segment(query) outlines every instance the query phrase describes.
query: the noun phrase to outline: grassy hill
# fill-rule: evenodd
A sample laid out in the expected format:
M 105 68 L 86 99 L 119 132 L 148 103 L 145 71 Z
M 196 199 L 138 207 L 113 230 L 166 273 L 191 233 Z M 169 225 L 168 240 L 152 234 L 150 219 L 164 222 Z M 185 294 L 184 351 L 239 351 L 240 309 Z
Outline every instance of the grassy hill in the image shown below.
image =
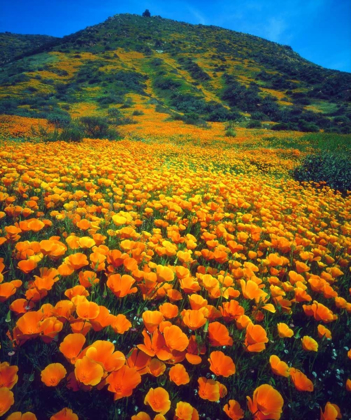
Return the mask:
M 278 130 L 315 131 L 320 130 L 343 133 L 351 133 L 351 74 L 322 68 L 302 58 L 289 47 L 268 41 L 258 37 L 211 26 L 195 25 L 164 19 L 158 16 L 150 18 L 126 14 L 114 16 L 99 24 L 47 44 L 43 43 L 32 53 L 25 52 L 22 57 L 2 66 L 0 77 L 0 113 L 65 120 L 79 116 L 78 109 L 87 108 L 93 115 L 106 116 L 112 108 L 128 109 L 124 114 L 131 117 L 134 110 L 133 103 L 147 100 L 155 106 L 154 112 L 168 113 L 170 119 L 179 119 L 192 124 L 203 124 L 207 121 L 233 121 L 257 128 L 264 124 Z
M 15 34 L 8 32 L 4 33 L 0 33 L 0 65 L 3 65 L 25 54 L 32 53 L 37 49 L 43 46 L 53 42 L 59 38 L 45 35 L 35 35 L 19 34 Z

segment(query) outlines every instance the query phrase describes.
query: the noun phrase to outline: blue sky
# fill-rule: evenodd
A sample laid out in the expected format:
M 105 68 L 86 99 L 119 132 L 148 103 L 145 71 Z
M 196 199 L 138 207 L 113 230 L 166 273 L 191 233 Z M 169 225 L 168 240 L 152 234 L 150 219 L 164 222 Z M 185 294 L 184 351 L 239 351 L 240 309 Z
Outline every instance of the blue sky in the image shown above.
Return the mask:
M 159 15 L 165 18 L 197 24 L 214 25 L 258 36 L 282 44 L 289 45 L 303 57 L 324 67 L 338 70 L 351 72 L 351 0 L 211 0 L 166 1 L 162 0 L 53 0 L 0 0 L 0 32 L 9 31 L 14 33 L 31 34 L 44 34 L 58 36 L 64 36 L 98 23 L 117 13 L 126 13 L 141 14 L 145 9 L 149 9 L 152 15 Z

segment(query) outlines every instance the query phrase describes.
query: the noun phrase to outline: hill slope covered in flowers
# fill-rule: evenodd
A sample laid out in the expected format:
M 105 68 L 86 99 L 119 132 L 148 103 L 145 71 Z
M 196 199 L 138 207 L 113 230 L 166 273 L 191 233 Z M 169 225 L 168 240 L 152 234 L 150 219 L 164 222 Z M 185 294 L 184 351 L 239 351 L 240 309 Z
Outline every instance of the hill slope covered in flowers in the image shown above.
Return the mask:
M 300 157 L 299 150 L 267 147 L 270 139 L 261 138 L 255 149 L 248 147 L 249 134 L 243 141 L 218 136 L 216 140 L 179 135 L 178 141 L 154 133 L 155 137 L 129 138 L 119 142 L 85 139 L 82 143 L 2 142 L 0 154 L 0 402 L 0 415 L 7 419 L 172 419 L 248 419 L 347 418 L 351 416 L 349 397 L 351 388 L 350 277 L 351 241 L 351 199 L 322 185 L 299 184 L 288 175 Z

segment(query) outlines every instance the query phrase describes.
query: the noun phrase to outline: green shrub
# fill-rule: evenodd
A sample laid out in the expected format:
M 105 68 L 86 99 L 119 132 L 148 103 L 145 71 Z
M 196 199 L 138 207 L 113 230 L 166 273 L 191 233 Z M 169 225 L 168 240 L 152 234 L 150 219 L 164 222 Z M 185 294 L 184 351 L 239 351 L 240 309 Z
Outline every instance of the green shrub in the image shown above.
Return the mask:
M 69 142 L 80 142 L 82 141 L 84 137 L 84 133 L 82 129 L 79 125 L 73 125 L 73 124 L 68 127 L 63 129 L 59 136 L 59 140 Z
M 351 163 L 350 156 L 327 152 L 323 152 L 319 154 L 308 155 L 303 161 L 301 165 L 293 170 L 292 173 L 293 178 L 301 182 L 306 181 L 312 181 L 318 183 L 323 182 L 328 186 L 345 194 L 347 190 L 351 191 Z
M 56 128 L 63 128 L 68 126 L 71 122 L 71 117 L 69 113 L 63 110 L 59 112 L 49 113 L 46 118 L 47 118 L 48 122 L 54 124 Z
M 247 128 L 261 128 L 262 126 L 261 122 L 256 120 L 251 120 L 249 123 L 248 121 Z
M 83 128 L 86 136 L 91 138 L 104 139 L 115 139 L 120 137 L 117 131 L 109 128 L 107 119 L 102 117 L 90 116 L 80 118 L 80 124 Z
M 226 124 L 225 129 L 226 129 L 225 134 L 227 137 L 236 137 L 236 134 L 233 123 L 232 122 L 228 122 L 230 123 Z

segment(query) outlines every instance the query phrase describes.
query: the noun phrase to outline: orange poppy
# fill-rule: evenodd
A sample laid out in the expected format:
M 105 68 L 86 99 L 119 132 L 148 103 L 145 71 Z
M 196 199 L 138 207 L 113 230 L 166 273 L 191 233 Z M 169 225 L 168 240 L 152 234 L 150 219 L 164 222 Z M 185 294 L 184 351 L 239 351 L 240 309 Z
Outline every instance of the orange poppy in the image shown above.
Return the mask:
M 307 378 L 307 376 L 299 370 L 294 368 L 290 368 L 290 375 L 295 387 L 298 391 L 302 391 L 313 392 L 314 388 L 314 386 L 311 380 Z
M 62 410 L 50 417 L 50 420 L 79 420 L 78 416 L 70 409 L 68 408 L 63 408 Z
M 288 377 L 290 374 L 290 370 L 288 365 L 284 362 L 280 360 L 278 356 L 274 355 L 272 355 L 269 360 L 273 372 L 278 375 L 281 376 Z
M 332 335 L 330 330 L 324 326 L 320 324 L 317 328 L 318 332 L 319 339 L 324 337 L 328 339 L 332 339 Z
M 187 384 L 190 382 L 190 378 L 188 373 L 185 368 L 182 364 L 176 364 L 171 368 L 169 372 L 169 376 L 170 380 L 176 384 L 178 386 Z
M 293 336 L 294 334 L 293 330 L 289 328 L 289 327 L 287 324 L 283 323 L 279 323 L 277 324 L 278 334 L 280 338 L 284 338 L 288 337 L 289 338 Z
M 21 260 L 18 264 L 18 268 L 23 272 L 27 274 L 34 270 L 37 266 L 37 262 L 31 259 L 27 260 Z
M 161 305 L 160 304 L 159 310 L 166 319 L 170 319 L 174 318 L 178 316 L 178 307 L 175 305 L 167 302 Z
M 282 413 L 282 409 L 284 401 L 280 393 L 271 386 L 267 384 L 264 384 L 255 389 L 253 394 L 253 398 L 247 397 L 247 402 L 249 410 L 252 414 L 254 419 L 257 420 L 271 419 L 275 420 L 280 419 Z
M 73 364 L 75 364 L 78 357 L 81 352 L 86 340 L 85 336 L 82 334 L 78 333 L 74 333 L 72 334 L 68 334 L 64 339 L 60 345 L 59 348 L 60 352 Z
M 152 358 L 149 363 L 148 366 L 149 372 L 152 376 L 157 377 L 161 376 L 165 371 L 166 369 L 166 365 L 158 359 L 156 358 Z
M 98 316 L 100 312 L 100 307 L 94 302 L 86 301 L 78 304 L 76 308 L 76 312 L 79 318 L 85 320 L 92 320 L 98 317 Z
M 94 386 L 101 382 L 104 372 L 103 367 L 98 363 L 86 356 L 81 359 L 76 360 L 74 373 L 77 380 L 85 385 L 89 385 Z
M 17 382 L 18 381 L 18 377 L 17 373 L 18 371 L 18 367 L 16 366 L 10 366 L 8 362 L 2 362 L 4 363 L 0 363 L 0 388 L 5 387 L 11 390 Z
M 119 351 L 115 351 L 115 346 L 112 342 L 101 340 L 97 340 L 91 345 L 86 349 L 85 355 L 91 360 L 101 365 L 105 371 L 109 372 L 117 370 L 121 368 L 125 363 L 125 357 L 123 353 Z
M 41 380 L 46 386 L 53 387 L 57 386 L 62 379 L 66 376 L 67 372 L 63 365 L 59 363 L 53 363 L 46 366 L 46 367 L 41 373 Z
M 161 265 L 157 265 L 156 269 L 157 279 L 158 282 L 170 282 L 174 280 L 174 273 L 171 268 Z
M 128 366 L 124 366 L 117 371 L 113 372 L 107 377 L 106 382 L 109 386 L 108 385 L 108 390 L 114 393 L 114 399 L 115 401 L 124 397 L 128 397 L 132 394 L 134 389 L 140 384 L 141 380 L 141 376 L 139 372 L 135 368 L 131 368 Z
M 225 321 L 229 321 L 238 319 L 241 315 L 244 315 L 244 308 L 240 305 L 238 301 L 237 301 L 233 299 L 228 302 L 225 302 L 219 307 L 222 315 Z
M 312 337 L 308 336 L 304 336 L 301 340 L 303 349 L 306 351 L 311 351 L 318 352 L 318 344 Z
M 181 313 L 183 323 L 190 329 L 192 330 L 196 330 L 200 328 L 204 325 L 205 325 L 207 321 L 207 317 L 204 315 L 208 313 L 208 311 L 206 308 L 204 308 L 196 310 L 183 310 Z
M 144 340 L 144 344 L 137 345 L 138 348 L 146 354 L 151 357 L 157 356 L 161 360 L 169 360 L 172 355 L 170 351 L 166 345 L 165 340 L 157 328 L 152 335 L 151 339 L 145 328 L 142 333 Z
M 138 414 L 132 416 L 131 419 L 132 420 L 151 420 L 151 417 L 145 412 L 141 412 L 137 413 Z
M 198 420 L 199 416 L 197 410 L 188 403 L 187 402 L 179 401 L 177 404 L 175 411 L 175 415 L 174 420 Z
M 208 332 L 210 343 L 213 346 L 230 346 L 234 343 L 233 342 L 232 338 L 229 336 L 229 332 L 227 328 L 222 324 L 218 322 L 213 322 L 208 324 Z
M 161 312 L 157 311 L 150 311 L 148 310 L 144 312 L 143 311 L 142 318 L 145 326 L 147 330 L 151 333 L 153 333 L 164 319 L 164 318 Z
M 224 406 L 223 410 L 227 415 L 230 419 L 235 420 L 239 420 L 243 418 L 244 416 L 244 412 L 241 408 L 240 404 L 235 400 L 232 399 L 227 402 L 229 403 Z
M 220 400 L 220 389 L 219 382 L 215 381 L 212 379 L 208 379 L 204 377 L 200 377 L 199 379 L 198 377 L 199 389 L 198 391 L 200 398 L 206 400 L 215 402 Z
M 116 315 L 118 316 L 110 315 L 110 325 L 114 332 L 119 334 L 123 334 L 131 328 L 132 326 L 131 322 L 127 319 L 125 315 L 121 314 Z
M 305 314 L 309 316 L 313 316 L 317 321 L 322 321 L 326 323 L 332 322 L 333 321 L 337 319 L 337 315 L 336 315 L 328 308 L 324 305 L 316 301 L 314 301 L 312 305 L 303 305 L 303 307 Z
M 137 348 L 133 348 L 129 354 L 129 356 L 126 361 L 127 365 L 131 368 L 135 368 L 140 374 L 141 375 L 148 373 L 148 367 L 147 367 L 151 359 L 151 357 L 146 354 L 142 351 L 138 350 Z
M 169 398 L 169 394 L 164 388 L 160 387 L 154 389 L 150 388 L 148 392 L 145 396 L 144 401 L 145 404 L 150 406 L 152 409 L 154 411 L 161 414 L 165 414 L 170 410 L 171 402 Z
M 340 409 L 336 404 L 333 404 L 329 402 L 327 402 L 323 412 L 321 408 L 321 411 L 320 420 L 332 420 L 341 419 L 342 417 Z
M 4 415 L 11 407 L 14 403 L 14 396 L 13 392 L 6 387 L 2 387 L 4 388 L 0 388 L 0 416 Z
M 108 279 L 106 284 L 116 297 L 122 298 L 129 294 L 132 294 L 137 292 L 137 288 L 132 286 L 135 282 L 134 278 L 128 275 L 112 274 L 114 275 L 110 275 Z
M 210 358 L 208 360 L 210 363 L 210 369 L 215 375 L 220 376 L 228 377 L 234 374 L 235 374 L 236 370 L 235 365 L 231 357 L 227 356 L 221 351 L 215 351 L 210 354 Z
M 21 412 L 14 412 L 5 419 L 8 420 L 37 420 L 37 418 L 34 413 L 28 412 L 22 414 Z
M 167 346 L 170 350 L 184 351 L 187 347 L 189 343 L 189 340 L 185 333 L 177 326 L 173 325 L 164 329 L 164 336 L 165 342 Z
M 260 352 L 266 349 L 265 343 L 269 342 L 265 329 L 259 325 L 255 325 L 251 323 L 247 325 L 246 331 L 245 342 L 246 350 L 250 352 Z

